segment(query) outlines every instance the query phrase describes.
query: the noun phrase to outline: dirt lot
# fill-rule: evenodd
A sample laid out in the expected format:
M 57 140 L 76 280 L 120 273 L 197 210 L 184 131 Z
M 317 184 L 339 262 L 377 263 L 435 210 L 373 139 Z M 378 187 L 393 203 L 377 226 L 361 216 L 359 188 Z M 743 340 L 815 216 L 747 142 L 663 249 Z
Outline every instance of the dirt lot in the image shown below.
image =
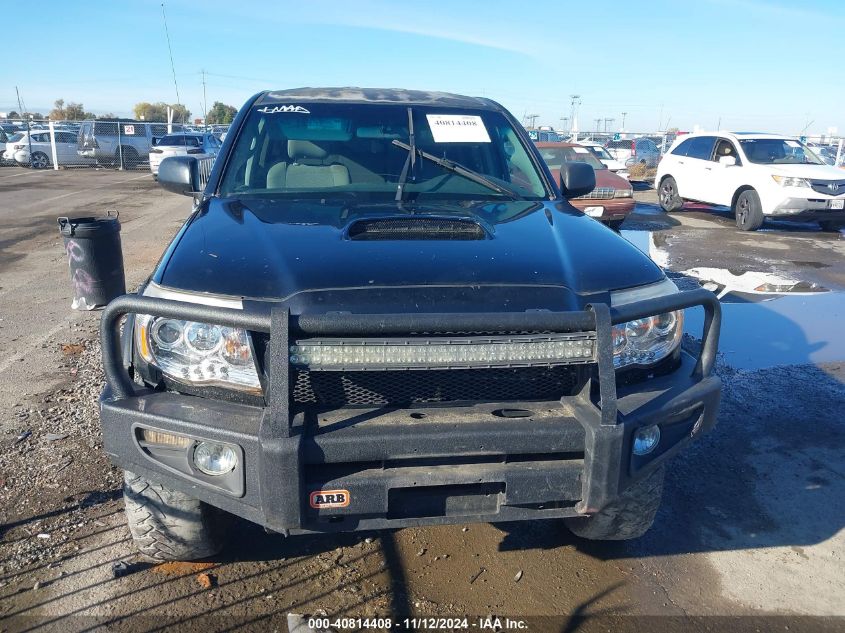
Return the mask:
M 845 611 L 845 511 L 841 502 L 845 495 L 845 352 L 831 324 L 842 321 L 845 241 L 840 234 L 822 234 L 814 226 L 776 227 L 751 235 L 736 231 L 726 214 L 698 207 L 669 217 L 655 210 L 653 191 L 638 192 L 638 213 L 626 222 L 626 236 L 670 269 L 678 281 L 698 283 L 691 269 L 705 267 L 729 270 L 735 277 L 747 272 L 772 272 L 832 290 L 812 295 L 725 304 L 726 324 L 720 372 L 726 383 L 719 423 L 713 432 L 672 465 L 664 502 L 655 529 L 638 541 L 608 545 L 578 541 L 557 522 L 439 527 L 333 537 L 278 537 L 242 521 L 233 526 L 232 544 L 221 557 L 207 563 L 149 566 L 135 556 L 122 515 L 121 473 L 108 465 L 101 451 L 95 400 L 102 384 L 96 338 L 97 314 L 70 311 L 71 290 L 55 217 L 119 209 L 129 287 L 141 281 L 190 210 L 190 200 L 163 193 L 144 172 L 76 171 L 42 172 L 5 167 L 0 174 L 0 450 L 0 630 L 87 630 L 101 626 L 122 630 L 163 630 L 175 624 L 204 631 L 242 628 L 286 630 L 287 613 L 324 613 L 334 616 L 388 615 L 400 620 L 411 615 L 529 617 L 530 630 L 657 630 L 674 625 L 692 630 L 843 630 Z M 540 616 L 578 615 L 571 623 Z M 683 623 L 677 616 L 709 616 Z M 723 621 L 712 616 L 745 616 Z

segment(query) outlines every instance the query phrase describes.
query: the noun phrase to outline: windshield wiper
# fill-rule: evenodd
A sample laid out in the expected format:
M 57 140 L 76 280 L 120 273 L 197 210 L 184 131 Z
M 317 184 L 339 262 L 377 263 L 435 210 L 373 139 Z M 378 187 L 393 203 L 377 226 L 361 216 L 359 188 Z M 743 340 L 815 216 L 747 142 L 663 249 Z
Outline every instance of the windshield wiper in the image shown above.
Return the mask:
M 520 200 L 524 198 L 515 191 L 499 184 L 485 176 L 460 164 L 445 158 L 441 158 L 398 140 L 392 140 L 393 144 L 409 152 L 409 158 L 415 154 L 436 164 L 446 170 L 459 175 L 499 193 L 509 197 L 514 200 Z M 407 174 L 404 168 L 400 180 L 399 187 L 404 186 L 404 178 Z M 397 201 L 401 201 L 400 194 L 402 190 L 397 190 Z
M 414 171 L 416 163 L 416 153 L 415 136 L 413 122 L 413 113 L 412 108 L 408 107 L 407 110 L 408 116 L 409 138 L 409 145 L 406 146 L 409 152 L 405 162 L 397 185 L 397 189 L 395 197 L 395 201 L 401 203 L 404 198 L 404 189 L 409 173 Z

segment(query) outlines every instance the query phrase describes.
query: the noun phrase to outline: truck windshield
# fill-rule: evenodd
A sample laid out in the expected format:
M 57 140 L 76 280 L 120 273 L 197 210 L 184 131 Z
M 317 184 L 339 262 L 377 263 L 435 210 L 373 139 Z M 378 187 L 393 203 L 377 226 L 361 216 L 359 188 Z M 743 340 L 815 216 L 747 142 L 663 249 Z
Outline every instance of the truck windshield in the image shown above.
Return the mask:
M 749 161 L 758 164 L 807 164 L 820 165 L 825 164 L 807 146 L 796 140 L 786 139 L 757 138 L 759 139 L 746 139 L 740 140 L 740 144 Z
M 236 140 L 218 191 L 221 196 L 258 195 L 296 197 L 348 196 L 381 201 L 395 199 L 398 184 L 402 183 L 403 199 L 513 199 L 514 195 L 527 200 L 545 199 L 550 195 L 524 144 L 506 117 L 497 111 L 427 106 L 411 106 L 415 149 L 466 168 L 483 179 L 469 177 L 464 173 L 418 155 L 403 179 L 402 172 L 409 155 L 407 148 L 410 138 L 408 105 L 300 103 L 296 105 L 272 104 L 253 107 Z M 500 186 L 492 187 L 484 184 L 483 178 Z

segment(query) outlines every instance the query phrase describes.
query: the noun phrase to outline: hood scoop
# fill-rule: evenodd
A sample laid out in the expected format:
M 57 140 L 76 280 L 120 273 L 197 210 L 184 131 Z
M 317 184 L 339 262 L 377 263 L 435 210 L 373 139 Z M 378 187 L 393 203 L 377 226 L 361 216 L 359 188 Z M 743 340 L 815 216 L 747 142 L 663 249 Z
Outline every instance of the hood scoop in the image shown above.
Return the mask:
M 445 218 L 414 216 L 357 220 L 347 230 L 348 239 L 356 241 L 401 240 L 483 240 L 488 238 L 488 234 L 480 224 L 472 220 L 466 219 Z

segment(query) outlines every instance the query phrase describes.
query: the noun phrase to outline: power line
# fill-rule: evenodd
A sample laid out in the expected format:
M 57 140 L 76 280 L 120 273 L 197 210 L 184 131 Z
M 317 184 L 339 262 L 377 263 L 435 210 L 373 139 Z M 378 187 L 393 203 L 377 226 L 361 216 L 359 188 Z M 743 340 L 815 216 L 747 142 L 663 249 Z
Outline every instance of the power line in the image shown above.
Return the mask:
M 165 4 L 161 3 L 162 12 L 165 31 L 168 47 L 170 60 L 177 100 L 177 105 L 181 104 L 177 80 L 176 77 L 175 66 L 173 58 L 171 42 L 168 29 L 165 10 Z

